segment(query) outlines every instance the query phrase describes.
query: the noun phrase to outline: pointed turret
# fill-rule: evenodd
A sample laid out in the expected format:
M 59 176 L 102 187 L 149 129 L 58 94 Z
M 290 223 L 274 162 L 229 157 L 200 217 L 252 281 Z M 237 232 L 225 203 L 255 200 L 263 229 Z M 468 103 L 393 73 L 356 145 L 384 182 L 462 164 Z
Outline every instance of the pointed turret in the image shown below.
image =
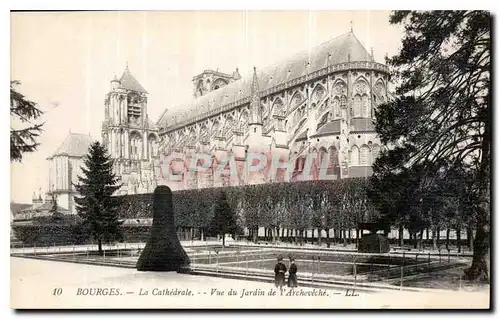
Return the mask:
M 116 75 L 116 73 L 114 77 L 111 81 L 111 90 L 115 90 L 119 88 L 121 84 Z
M 250 114 L 249 125 L 262 125 L 262 119 L 261 104 L 259 91 L 258 80 L 256 71 L 256 67 L 254 67 L 254 71 L 253 76 L 251 87 L 250 106 Z
M 232 75 L 234 80 L 238 80 L 241 79 L 241 76 L 237 67 L 236 69 L 233 73 Z

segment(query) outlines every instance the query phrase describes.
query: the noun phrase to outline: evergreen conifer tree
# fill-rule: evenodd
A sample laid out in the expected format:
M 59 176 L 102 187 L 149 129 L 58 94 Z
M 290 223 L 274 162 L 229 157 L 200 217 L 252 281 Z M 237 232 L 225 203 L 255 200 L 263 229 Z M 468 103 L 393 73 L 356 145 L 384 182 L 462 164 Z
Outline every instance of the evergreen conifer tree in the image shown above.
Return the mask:
M 36 124 L 32 122 L 38 119 L 43 113 L 35 102 L 29 100 L 17 90 L 17 86 L 21 83 L 18 81 L 10 81 L 10 109 L 11 119 L 20 123 L 19 127 L 15 129 L 11 127 L 10 134 L 10 160 L 20 162 L 22 161 L 23 153 L 35 151 L 40 144 L 36 141 L 42 131 L 43 124 Z
M 75 197 L 75 201 L 78 214 L 82 219 L 82 225 L 89 235 L 97 241 L 99 254 L 102 254 L 102 243 L 122 239 L 121 221 L 118 218 L 118 213 L 119 203 L 116 197 L 112 196 L 115 191 L 121 187 L 118 184 L 118 179 L 112 171 L 113 166 L 113 162 L 103 146 L 98 142 L 94 142 L 91 146 L 87 155 L 84 160 L 84 167 L 82 167 L 83 176 L 78 176 L 78 183 L 75 187 L 79 196 Z

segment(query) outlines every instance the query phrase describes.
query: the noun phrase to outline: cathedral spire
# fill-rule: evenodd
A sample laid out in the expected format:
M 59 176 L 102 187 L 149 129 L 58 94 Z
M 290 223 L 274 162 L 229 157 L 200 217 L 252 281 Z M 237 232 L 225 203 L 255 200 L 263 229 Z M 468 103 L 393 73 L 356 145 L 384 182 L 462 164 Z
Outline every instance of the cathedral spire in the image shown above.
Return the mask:
M 251 86 L 250 107 L 250 118 L 249 125 L 255 124 L 262 125 L 262 120 L 261 105 L 259 91 L 258 80 L 257 75 L 256 68 L 254 65 L 254 69 L 252 82 Z

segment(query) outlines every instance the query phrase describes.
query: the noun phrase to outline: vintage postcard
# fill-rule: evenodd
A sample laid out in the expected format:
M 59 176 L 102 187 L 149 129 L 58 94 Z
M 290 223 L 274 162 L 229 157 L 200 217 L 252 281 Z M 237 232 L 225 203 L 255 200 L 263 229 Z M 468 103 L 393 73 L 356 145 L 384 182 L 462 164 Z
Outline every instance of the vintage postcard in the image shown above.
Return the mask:
M 491 172 L 491 14 L 487 11 L 241 11 L 11 11 L 10 153 L 11 171 L 10 231 L 10 307 L 14 309 L 490 309 L 491 252 L 490 197 Z

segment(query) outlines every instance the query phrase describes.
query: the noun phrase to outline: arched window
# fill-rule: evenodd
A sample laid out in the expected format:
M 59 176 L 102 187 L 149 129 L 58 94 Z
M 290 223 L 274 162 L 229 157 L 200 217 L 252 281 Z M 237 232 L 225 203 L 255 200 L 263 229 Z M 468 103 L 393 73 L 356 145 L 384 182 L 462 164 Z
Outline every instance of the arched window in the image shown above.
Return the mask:
M 278 98 L 277 98 L 274 103 L 272 107 L 272 114 L 275 115 L 284 115 L 285 113 L 282 100 Z
M 301 93 L 300 92 L 296 92 L 293 96 L 292 100 L 290 107 L 292 108 L 300 104 L 304 99 Z
M 248 113 L 247 111 L 243 111 L 240 116 L 240 119 L 239 123 L 241 129 L 244 125 L 246 125 L 248 121 Z
M 295 171 L 303 171 L 305 165 L 305 161 L 306 161 L 305 157 L 301 156 L 297 158 L 295 162 Z
M 367 94 L 363 94 L 362 99 L 362 112 L 364 113 L 364 117 L 369 118 L 371 117 L 371 109 L 369 103 L 368 96 Z
M 367 166 L 371 164 L 370 161 L 369 151 L 370 151 L 368 146 L 366 145 L 362 145 L 360 149 L 360 165 L 365 166 Z
M 304 156 L 301 156 L 301 165 L 300 167 L 302 172 L 304 170 L 306 159 Z
M 340 101 L 340 107 L 342 108 L 346 108 L 347 104 L 347 99 L 345 95 L 342 95 Z
M 322 146 L 319 150 L 319 152 L 318 156 L 320 165 L 319 164 L 320 169 L 324 164 L 323 165 L 323 161 L 327 161 L 328 163 L 328 158 L 325 158 L 326 153 L 327 155 L 327 150 L 323 147 Z
M 149 158 L 153 158 L 152 157 L 157 155 L 158 149 L 158 147 L 155 135 L 154 134 L 150 134 L 148 138 L 148 152 Z
M 129 151 L 131 160 L 132 159 L 140 159 L 142 156 L 142 139 L 139 133 L 137 132 L 132 132 L 130 135 L 130 149 Z
M 359 150 L 357 146 L 355 145 L 354 145 L 351 150 L 350 158 L 350 162 L 351 166 L 355 166 L 359 165 Z
M 340 101 L 338 97 L 335 97 L 333 101 L 333 114 L 335 119 L 339 118 L 340 116 Z
M 354 110 L 354 117 L 360 117 L 361 115 L 361 96 L 357 94 L 356 94 L 354 98 L 354 106 L 353 104 Z
M 329 163 L 328 167 L 327 172 L 329 175 L 334 175 L 334 174 L 338 176 L 339 173 L 338 166 L 339 168 L 338 152 L 336 148 L 334 147 L 330 147 L 329 152 Z

